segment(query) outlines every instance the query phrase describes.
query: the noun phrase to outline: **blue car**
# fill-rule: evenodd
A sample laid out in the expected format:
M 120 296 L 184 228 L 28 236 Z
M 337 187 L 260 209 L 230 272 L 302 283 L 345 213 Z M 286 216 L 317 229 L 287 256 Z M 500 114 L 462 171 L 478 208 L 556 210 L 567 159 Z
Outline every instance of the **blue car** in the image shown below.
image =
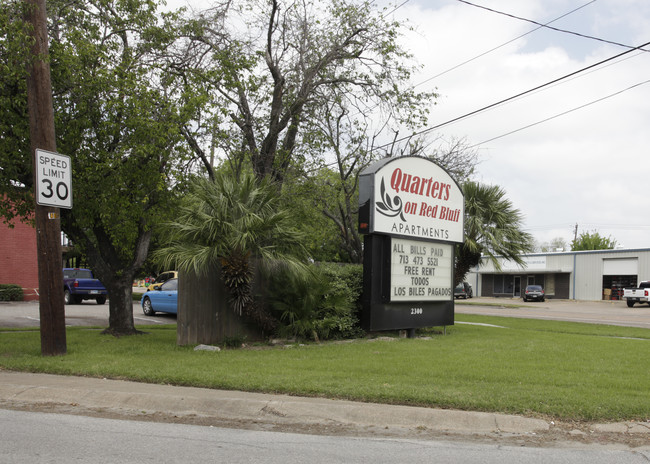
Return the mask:
M 178 279 L 175 278 L 167 281 L 162 286 L 150 291 L 144 293 L 141 299 L 141 304 L 144 314 L 148 316 L 153 316 L 157 312 L 177 314 L 178 300 Z

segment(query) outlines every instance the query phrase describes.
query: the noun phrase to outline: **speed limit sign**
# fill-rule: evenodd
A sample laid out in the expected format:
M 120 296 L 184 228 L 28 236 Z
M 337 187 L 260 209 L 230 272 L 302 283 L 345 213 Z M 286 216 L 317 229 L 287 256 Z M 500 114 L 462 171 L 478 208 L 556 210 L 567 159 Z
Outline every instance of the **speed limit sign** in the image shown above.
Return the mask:
M 39 149 L 36 149 L 36 199 L 38 205 L 70 209 L 72 208 L 72 186 L 71 179 L 72 175 L 70 157 Z

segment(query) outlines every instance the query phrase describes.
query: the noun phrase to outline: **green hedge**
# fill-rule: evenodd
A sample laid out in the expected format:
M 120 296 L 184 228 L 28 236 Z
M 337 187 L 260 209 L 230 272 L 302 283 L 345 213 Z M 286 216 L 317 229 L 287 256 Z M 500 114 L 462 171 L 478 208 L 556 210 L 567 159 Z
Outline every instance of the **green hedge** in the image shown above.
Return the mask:
M 0 301 L 23 301 L 23 291 L 20 285 L 13 284 L 0 284 Z

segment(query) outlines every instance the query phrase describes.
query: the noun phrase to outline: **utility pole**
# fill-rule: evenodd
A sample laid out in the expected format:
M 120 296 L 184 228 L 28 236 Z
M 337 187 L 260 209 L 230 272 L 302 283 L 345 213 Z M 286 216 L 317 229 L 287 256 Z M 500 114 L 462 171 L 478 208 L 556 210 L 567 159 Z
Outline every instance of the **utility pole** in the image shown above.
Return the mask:
M 35 204 L 39 287 L 39 301 L 41 348 L 42 355 L 63 355 L 67 352 L 65 323 L 64 299 L 62 281 L 62 258 L 60 216 L 59 208 Z M 25 0 L 28 10 L 26 19 L 33 27 L 33 38 L 32 53 L 27 84 L 28 107 L 30 126 L 30 140 L 34 181 L 34 197 L 37 198 L 37 187 L 36 174 L 37 165 L 36 150 L 41 149 L 56 153 L 56 147 L 52 93 L 49 61 L 48 56 L 48 42 L 46 18 L 46 0 Z
M 578 226 L 578 223 L 575 224 L 574 233 L 574 244 L 577 240 Z

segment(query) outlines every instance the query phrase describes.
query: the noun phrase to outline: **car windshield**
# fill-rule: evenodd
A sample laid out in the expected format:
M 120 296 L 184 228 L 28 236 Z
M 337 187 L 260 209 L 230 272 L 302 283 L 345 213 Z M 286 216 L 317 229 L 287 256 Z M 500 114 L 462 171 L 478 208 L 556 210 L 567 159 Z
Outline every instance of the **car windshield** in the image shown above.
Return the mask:
M 527 287 L 527 291 L 542 291 L 542 287 L 541 286 L 533 285 Z

